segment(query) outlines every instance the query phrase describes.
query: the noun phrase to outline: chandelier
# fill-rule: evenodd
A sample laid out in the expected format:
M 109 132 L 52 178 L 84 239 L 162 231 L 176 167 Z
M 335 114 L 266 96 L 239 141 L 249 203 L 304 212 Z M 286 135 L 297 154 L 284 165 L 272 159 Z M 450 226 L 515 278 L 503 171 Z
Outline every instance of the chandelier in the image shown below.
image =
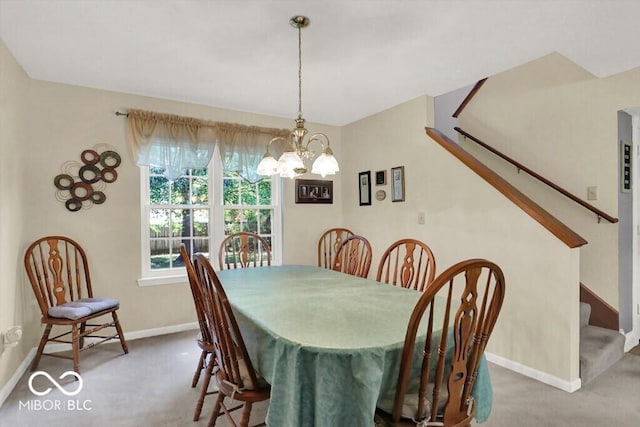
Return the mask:
M 323 150 L 313 163 L 311 173 L 318 174 L 323 177 L 334 174 L 339 171 L 339 167 L 331 149 L 328 137 L 322 133 L 316 133 L 310 136 L 305 143 L 305 137 L 309 131 L 305 128 L 305 120 L 302 116 L 302 94 L 301 71 L 302 65 L 301 30 L 309 25 L 309 18 L 302 16 L 294 16 L 289 21 L 292 26 L 298 29 L 298 116 L 295 120 L 296 125 L 288 138 L 278 137 L 271 139 L 267 145 L 266 152 L 257 167 L 257 174 L 268 176 L 278 174 L 283 177 L 293 178 L 308 171 L 303 161 L 312 159 L 316 154 L 309 147 L 312 142 L 319 142 Z M 285 143 L 286 149 L 277 161 L 268 151 L 272 143 Z

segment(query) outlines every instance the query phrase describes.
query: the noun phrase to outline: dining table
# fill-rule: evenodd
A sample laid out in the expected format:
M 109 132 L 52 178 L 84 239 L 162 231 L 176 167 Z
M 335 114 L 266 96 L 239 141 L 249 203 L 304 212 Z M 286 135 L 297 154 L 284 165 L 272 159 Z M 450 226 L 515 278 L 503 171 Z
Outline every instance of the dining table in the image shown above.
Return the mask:
M 314 266 L 282 265 L 217 271 L 239 325 L 253 365 L 271 386 L 271 394 L 265 422 L 272 427 L 373 427 L 377 401 L 393 393 L 398 376 L 401 355 L 410 315 L 421 293 L 417 291 L 394 286 Z M 475 401 L 475 421 L 484 422 L 491 412 L 493 391 L 486 362 L 483 356 L 472 393 Z

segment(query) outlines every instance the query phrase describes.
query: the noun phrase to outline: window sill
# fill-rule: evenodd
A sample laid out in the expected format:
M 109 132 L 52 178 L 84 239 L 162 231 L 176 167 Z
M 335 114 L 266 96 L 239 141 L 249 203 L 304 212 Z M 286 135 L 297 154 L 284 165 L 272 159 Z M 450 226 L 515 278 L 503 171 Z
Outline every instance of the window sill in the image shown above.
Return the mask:
M 145 277 L 137 279 L 137 284 L 142 287 L 149 286 L 167 285 L 186 284 L 188 283 L 188 279 L 185 273 L 184 275 L 172 276 L 150 277 Z

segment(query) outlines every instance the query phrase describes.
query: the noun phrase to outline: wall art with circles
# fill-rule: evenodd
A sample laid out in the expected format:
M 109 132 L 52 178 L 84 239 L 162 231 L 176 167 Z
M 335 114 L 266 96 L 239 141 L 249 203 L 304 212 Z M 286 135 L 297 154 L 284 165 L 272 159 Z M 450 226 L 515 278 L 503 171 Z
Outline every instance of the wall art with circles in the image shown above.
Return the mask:
M 109 144 L 98 144 L 91 149 L 84 150 L 80 155 L 80 161 L 65 161 L 61 167 L 61 173 L 55 176 L 54 183 L 56 190 L 55 196 L 58 201 L 62 202 L 69 211 L 74 212 L 104 203 L 106 199 L 105 191 L 108 184 L 116 181 L 118 176 L 116 169 L 121 163 L 121 156 Z

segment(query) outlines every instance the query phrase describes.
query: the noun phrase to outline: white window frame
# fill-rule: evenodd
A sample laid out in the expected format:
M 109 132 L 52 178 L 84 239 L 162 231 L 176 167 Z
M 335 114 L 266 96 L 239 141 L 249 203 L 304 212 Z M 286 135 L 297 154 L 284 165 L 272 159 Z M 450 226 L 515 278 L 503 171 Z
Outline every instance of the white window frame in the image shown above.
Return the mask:
M 184 268 L 151 270 L 149 260 L 150 245 L 149 222 L 149 167 L 140 167 L 140 188 L 141 216 L 140 220 L 141 228 L 141 277 L 137 280 L 138 286 L 148 286 L 174 284 L 186 284 L 188 279 Z M 218 249 L 224 237 L 223 204 L 223 169 L 219 152 L 217 147 L 208 168 L 209 193 L 208 197 L 210 210 L 209 237 L 209 248 L 212 265 L 218 270 L 217 255 Z M 282 261 L 282 179 L 275 175 L 271 179 L 272 190 L 271 205 L 260 206 L 260 209 L 273 209 L 273 215 L 271 223 L 272 241 L 272 265 L 281 265 Z M 246 208 L 246 206 L 234 206 L 226 208 Z

